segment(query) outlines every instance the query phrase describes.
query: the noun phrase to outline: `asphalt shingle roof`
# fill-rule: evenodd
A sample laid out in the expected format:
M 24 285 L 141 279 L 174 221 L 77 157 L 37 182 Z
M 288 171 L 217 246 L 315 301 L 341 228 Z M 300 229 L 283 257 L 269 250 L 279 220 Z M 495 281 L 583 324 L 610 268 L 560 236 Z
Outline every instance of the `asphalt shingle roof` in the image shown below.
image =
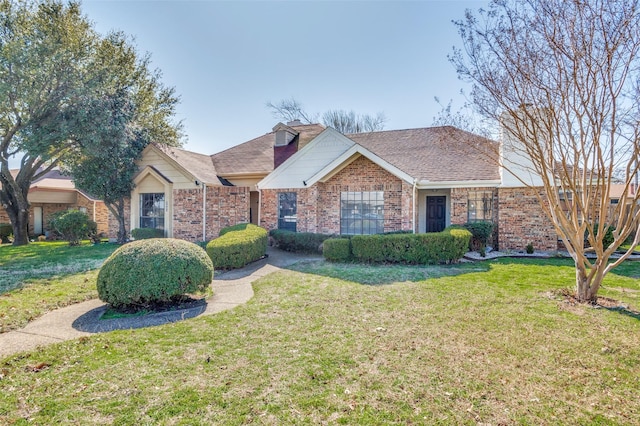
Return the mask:
M 500 180 L 499 170 L 496 160 L 499 146 L 497 142 L 485 138 L 450 126 L 397 130 L 352 134 L 346 136 L 394 166 L 415 178 L 434 182 L 455 181 Z
M 274 147 L 276 135 L 275 132 L 271 132 L 211 156 L 216 169 L 219 175 L 224 176 L 236 174 L 267 174 L 274 170 Z M 325 127 L 319 124 L 312 124 L 308 125 L 289 126 L 299 133 L 298 138 L 298 149 L 302 148 L 323 131 Z

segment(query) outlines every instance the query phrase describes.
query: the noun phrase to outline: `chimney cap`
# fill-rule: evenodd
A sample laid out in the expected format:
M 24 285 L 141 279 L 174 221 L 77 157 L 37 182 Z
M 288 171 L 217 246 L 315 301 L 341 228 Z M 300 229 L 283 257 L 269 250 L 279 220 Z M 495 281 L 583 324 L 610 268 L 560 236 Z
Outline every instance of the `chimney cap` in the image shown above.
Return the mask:
M 290 121 L 286 123 L 288 127 L 289 126 L 298 126 L 303 125 L 303 124 L 300 119 L 296 119 L 291 121 Z

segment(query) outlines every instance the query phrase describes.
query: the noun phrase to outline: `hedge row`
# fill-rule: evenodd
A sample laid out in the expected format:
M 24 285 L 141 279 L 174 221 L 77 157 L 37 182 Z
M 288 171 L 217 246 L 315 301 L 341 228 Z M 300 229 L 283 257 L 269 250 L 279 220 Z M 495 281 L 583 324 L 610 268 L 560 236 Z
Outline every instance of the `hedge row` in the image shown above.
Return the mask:
M 269 234 L 275 241 L 277 247 L 282 250 L 291 252 L 302 253 L 322 253 L 321 247 L 324 241 L 330 238 L 331 235 L 311 233 L 307 232 L 296 232 L 285 230 L 279 230 L 271 230 Z
M 448 228 L 438 233 L 413 234 L 371 235 L 361 235 L 353 236 L 350 240 L 342 239 L 335 239 L 327 240 L 324 245 L 324 255 L 328 260 L 343 261 L 351 258 L 364 263 L 392 263 L 425 264 L 455 263 L 467 252 L 471 236 L 470 232 L 464 229 L 454 229 Z M 347 256 L 347 247 L 351 247 Z
M 136 240 L 156 238 L 163 238 L 165 235 L 163 229 L 151 228 L 136 228 L 131 231 L 131 236 Z
M 221 230 L 219 237 L 209 242 L 206 247 L 206 251 L 212 261 L 215 268 L 230 269 L 242 267 L 265 256 L 268 239 L 268 234 L 266 230 L 253 224 L 239 224 Z

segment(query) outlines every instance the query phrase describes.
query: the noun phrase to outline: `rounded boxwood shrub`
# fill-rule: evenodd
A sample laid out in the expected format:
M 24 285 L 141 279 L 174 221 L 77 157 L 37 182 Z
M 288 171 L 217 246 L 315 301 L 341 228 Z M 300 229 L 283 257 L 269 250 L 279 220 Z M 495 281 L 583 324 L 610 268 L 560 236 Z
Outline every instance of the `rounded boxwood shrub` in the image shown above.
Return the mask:
M 49 227 L 62 236 L 62 238 L 69 242 L 69 246 L 75 246 L 80 244 L 80 240 L 91 237 L 92 239 L 97 233 L 97 224 L 89 219 L 87 214 L 78 210 L 64 210 L 52 214 L 49 221 Z
M 182 240 L 164 239 L 148 239 L 131 242 L 119 248 L 104 263 L 98 275 L 97 288 L 100 299 L 117 309 L 143 308 L 158 303 L 166 303 L 179 296 L 205 290 L 210 284 L 213 278 L 213 264 L 204 250 L 195 244 Z

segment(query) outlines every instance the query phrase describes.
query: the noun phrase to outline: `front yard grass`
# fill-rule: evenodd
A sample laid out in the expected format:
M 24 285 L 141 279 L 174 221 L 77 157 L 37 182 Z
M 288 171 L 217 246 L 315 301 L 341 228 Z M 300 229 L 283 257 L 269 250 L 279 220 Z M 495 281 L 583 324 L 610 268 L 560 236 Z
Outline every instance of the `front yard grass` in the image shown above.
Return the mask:
M 0 360 L 0 423 L 71 424 L 344 424 L 635 424 L 640 416 L 640 322 L 637 316 L 640 262 L 629 263 L 606 279 L 603 295 L 624 301 L 630 308 L 614 310 L 565 303 L 557 290 L 573 286 L 574 271 L 567 260 L 504 259 L 490 262 L 437 268 L 337 265 L 320 262 L 297 265 L 296 270 L 271 274 L 254 283 L 255 297 L 245 305 L 215 315 L 147 329 L 115 331 L 67 342 Z
M 114 244 L 92 245 L 88 243 L 75 247 L 69 247 L 66 242 L 40 242 L 18 247 L 7 245 L 0 246 L 0 333 L 23 327 L 30 321 L 51 310 L 97 297 L 96 282 L 97 269 L 103 262 L 118 246 Z

